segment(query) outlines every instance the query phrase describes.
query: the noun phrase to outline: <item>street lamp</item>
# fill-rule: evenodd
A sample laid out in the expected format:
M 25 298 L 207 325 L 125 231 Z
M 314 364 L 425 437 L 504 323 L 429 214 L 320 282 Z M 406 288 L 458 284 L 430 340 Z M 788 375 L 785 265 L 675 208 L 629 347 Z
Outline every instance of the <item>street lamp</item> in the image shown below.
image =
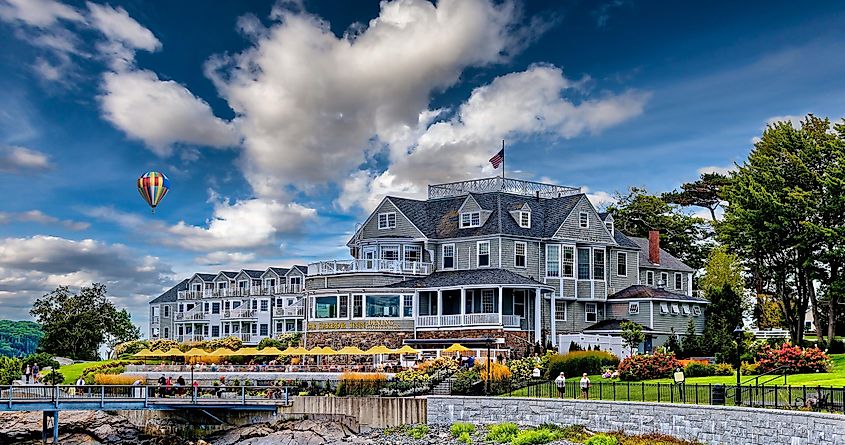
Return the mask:
M 736 348 L 736 381 L 735 402 L 736 406 L 741 404 L 741 350 L 743 340 L 744 330 L 743 325 L 739 323 L 733 331 L 736 338 L 737 347 Z

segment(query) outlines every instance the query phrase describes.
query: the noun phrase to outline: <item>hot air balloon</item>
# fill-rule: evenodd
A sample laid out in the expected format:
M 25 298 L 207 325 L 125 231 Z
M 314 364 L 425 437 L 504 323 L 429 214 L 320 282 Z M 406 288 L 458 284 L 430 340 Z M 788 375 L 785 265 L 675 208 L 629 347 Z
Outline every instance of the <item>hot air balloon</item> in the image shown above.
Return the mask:
M 152 208 L 152 213 L 155 213 L 155 208 L 165 196 L 170 187 L 170 181 L 163 173 L 152 171 L 144 174 L 137 179 L 137 185 L 139 192 L 142 197 Z

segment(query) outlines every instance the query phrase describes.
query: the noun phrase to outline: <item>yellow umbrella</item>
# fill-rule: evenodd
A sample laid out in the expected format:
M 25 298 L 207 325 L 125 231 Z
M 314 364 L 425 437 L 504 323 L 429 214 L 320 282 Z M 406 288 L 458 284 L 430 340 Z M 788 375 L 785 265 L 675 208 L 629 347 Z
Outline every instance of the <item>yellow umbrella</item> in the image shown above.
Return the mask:
M 230 350 L 231 349 L 223 348 L 221 347 L 208 354 L 209 356 L 214 357 L 219 357 L 230 356 L 234 355 L 234 351 Z
M 271 356 L 275 356 L 282 355 L 283 351 L 282 351 L 275 347 L 268 347 L 257 351 L 261 354 L 259 355 Z
M 408 345 L 405 345 L 395 351 L 395 353 L 402 354 L 417 354 L 422 352 Z
M 315 347 L 310 350 L 306 350 L 306 351 L 301 354 L 303 355 L 321 355 L 323 354 L 323 350 L 322 348 L 318 346 L 319 347 Z
M 251 347 L 246 347 L 248 348 L 241 348 L 234 353 L 233 355 L 244 356 L 253 356 L 260 355 L 259 351 L 255 348 Z
M 365 354 L 369 355 L 390 354 L 394 353 L 394 350 L 390 349 L 383 345 L 379 345 L 381 346 L 376 346 L 372 347 L 366 351 L 365 350 Z
M 140 358 L 156 357 L 159 356 L 155 353 L 146 348 L 133 355 L 133 357 Z
M 193 348 L 183 354 L 186 357 L 192 357 L 209 356 L 210 354 L 206 351 L 200 348 Z
M 302 355 L 307 353 L 307 350 L 300 346 L 294 347 L 290 347 L 290 346 L 284 350 L 281 355 L 289 356 L 296 355 Z
M 353 346 L 347 346 L 337 351 L 338 354 L 353 355 L 363 355 L 366 353 L 358 348 L 359 347 Z
M 461 345 L 457 343 L 455 343 L 442 351 L 444 352 L 463 352 L 470 351 L 470 349 Z
M 171 348 L 171 349 L 159 355 L 161 357 L 184 357 L 184 353 L 182 353 L 179 349 L 175 348 Z
M 339 355 L 337 354 L 339 353 L 330 347 L 327 346 L 322 348 L 323 354 L 324 355 L 328 356 L 333 355 Z

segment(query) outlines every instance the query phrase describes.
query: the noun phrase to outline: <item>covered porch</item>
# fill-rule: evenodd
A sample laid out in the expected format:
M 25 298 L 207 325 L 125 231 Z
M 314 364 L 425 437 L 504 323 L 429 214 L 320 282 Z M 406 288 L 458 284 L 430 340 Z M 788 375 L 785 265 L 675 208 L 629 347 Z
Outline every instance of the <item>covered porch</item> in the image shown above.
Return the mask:
M 417 328 L 455 327 L 470 326 L 497 327 L 527 330 L 533 328 L 533 324 L 529 323 L 535 313 L 532 309 L 540 289 L 516 288 L 500 286 L 494 287 L 485 287 L 465 287 L 422 291 L 418 291 L 416 296 L 418 312 L 416 319 Z

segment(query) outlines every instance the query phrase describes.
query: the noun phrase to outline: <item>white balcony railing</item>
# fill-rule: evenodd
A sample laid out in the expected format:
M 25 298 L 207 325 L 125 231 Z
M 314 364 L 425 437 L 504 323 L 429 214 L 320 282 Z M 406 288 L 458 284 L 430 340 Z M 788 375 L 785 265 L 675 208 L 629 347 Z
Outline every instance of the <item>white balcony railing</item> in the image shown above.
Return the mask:
M 292 306 L 276 307 L 274 309 L 274 317 L 300 317 L 304 316 L 304 307 L 301 305 L 290 305 Z
M 517 328 L 521 326 L 522 319 L 523 317 L 516 315 L 503 315 L 502 323 L 504 327 L 517 327 Z
M 150 322 L 151 325 L 156 325 L 160 324 L 160 316 L 152 316 Z
M 178 335 L 176 336 L 176 340 L 181 343 L 181 342 L 202 341 L 206 339 L 205 335 L 199 334 L 187 334 L 183 335 Z
M 198 300 L 203 298 L 207 298 L 213 296 L 213 291 L 211 290 L 200 291 L 190 290 L 177 291 L 177 299 L 182 300 Z
M 208 313 L 203 311 L 202 303 L 199 303 L 189 311 L 181 312 L 176 312 L 174 317 L 176 321 L 185 321 L 208 320 Z
M 462 315 L 458 314 L 448 315 L 436 315 L 418 316 L 416 320 L 416 326 L 421 328 L 428 327 L 444 327 L 463 326 L 486 325 L 499 325 L 499 313 L 475 313 Z M 512 316 L 503 316 L 506 317 L 514 317 Z
M 352 260 L 340 260 L 316 262 L 309 265 L 308 270 L 308 275 L 328 275 L 359 272 L 387 272 L 418 275 L 429 275 L 433 270 L 432 264 L 415 261 L 389 260 L 367 259 L 354 259 Z
M 223 311 L 223 318 L 230 319 L 255 318 L 257 311 L 248 309 L 235 309 L 231 310 L 227 310 Z
M 256 343 L 260 342 L 263 337 L 260 336 L 256 334 L 242 333 L 240 334 L 232 334 L 236 336 L 237 336 L 245 343 Z

